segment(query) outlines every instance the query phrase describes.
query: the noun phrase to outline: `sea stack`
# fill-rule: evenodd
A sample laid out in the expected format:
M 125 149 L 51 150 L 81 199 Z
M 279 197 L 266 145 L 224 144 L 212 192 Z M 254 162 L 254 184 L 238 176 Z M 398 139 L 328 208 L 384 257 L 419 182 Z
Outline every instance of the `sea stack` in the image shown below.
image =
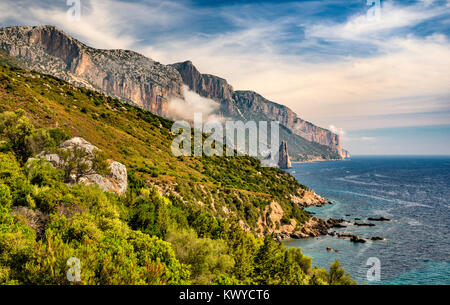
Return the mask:
M 278 165 L 280 169 L 287 169 L 292 167 L 291 165 L 290 158 L 288 154 L 287 143 L 286 141 L 282 141 L 279 150 L 279 156 Z

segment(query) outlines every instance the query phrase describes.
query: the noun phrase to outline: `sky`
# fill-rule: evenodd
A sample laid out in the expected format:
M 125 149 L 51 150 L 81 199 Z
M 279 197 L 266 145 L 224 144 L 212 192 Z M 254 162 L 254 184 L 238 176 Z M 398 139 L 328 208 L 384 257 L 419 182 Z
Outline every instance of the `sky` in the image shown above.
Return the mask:
M 213 74 L 225 78 L 237 90 L 252 90 L 275 102 L 288 106 L 303 119 L 341 134 L 344 147 L 354 154 L 450 154 L 450 0 L 381 1 L 361 0 L 274 1 L 204 0 L 81 0 L 80 20 L 67 18 L 68 5 L 77 0 L 0 0 L 0 26 L 54 24 L 91 47 L 132 49 L 165 64 L 189 60 L 203 73 Z

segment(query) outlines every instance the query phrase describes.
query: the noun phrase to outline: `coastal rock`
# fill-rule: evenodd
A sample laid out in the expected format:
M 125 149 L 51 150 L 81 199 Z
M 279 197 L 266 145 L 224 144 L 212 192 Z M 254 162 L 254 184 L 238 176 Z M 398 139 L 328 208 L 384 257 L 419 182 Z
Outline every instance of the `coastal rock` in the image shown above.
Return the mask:
M 298 206 L 304 207 L 319 206 L 317 207 L 323 206 L 328 204 L 332 204 L 332 202 L 321 196 L 317 194 L 312 190 L 298 189 L 296 193 L 298 194 L 294 195 L 291 195 L 291 201 L 295 204 L 300 205 Z M 313 211 L 308 213 L 310 213 L 314 215 Z
M 312 217 L 303 225 L 299 233 L 300 233 L 302 237 L 317 237 L 323 235 L 327 235 L 329 227 L 328 222 L 320 218 Z
M 292 167 L 291 164 L 289 154 L 288 155 L 287 143 L 286 141 L 282 141 L 279 148 L 279 155 L 278 165 L 280 169 L 287 169 Z
M 346 222 L 344 219 L 339 219 L 329 218 L 327 221 L 329 228 L 345 228 L 346 226 L 342 224 Z
M 372 221 L 390 221 L 390 219 L 382 217 L 377 217 L 379 218 L 374 217 L 371 217 L 367 218 L 367 220 Z
M 369 238 L 373 241 L 379 241 L 386 240 L 384 238 L 376 236 Z
M 339 253 L 339 250 L 333 249 L 329 247 L 326 247 L 326 250 L 329 252 L 334 251 L 332 252 Z
M 350 239 L 351 242 L 358 243 L 366 243 L 366 240 L 356 235 L 353 235 Z
M 370 227 L 375 226 L 375 224 L 369 223 L 364 223 L 354 222 L 353 224 L 357 226 L 365 226 Z

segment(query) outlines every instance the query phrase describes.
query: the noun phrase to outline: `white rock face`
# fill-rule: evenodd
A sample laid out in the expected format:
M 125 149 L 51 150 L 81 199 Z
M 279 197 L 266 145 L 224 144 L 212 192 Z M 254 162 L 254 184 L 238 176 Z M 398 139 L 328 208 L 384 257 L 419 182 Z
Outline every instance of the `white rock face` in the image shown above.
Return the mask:
M 125 165 L 119 162 L 110 160 L 109 162 L 110 172 L 106 177 L 99 174 L 91 174 L 80 178 L 78 182 L 88 185 L 93 184 L 97 184 L 103 191 L 115 193 L 120 196 L 125 193 L 127 189 L 127 170 Z M 60 144 L 60 148 L 65 149 L 72 149 L 75 147 L 80 147 L 87 151 L 90 157 L 93 157 L 93 151 L 98 148 L 81 137 L 74 137 Z M 50 154 L 42 151 L 37 157 L 39 158 L 43 158 L 49 162 L 54 166 L 60 166 L 63 161 L 57 154 Z
M 98 151 L 98 148 L 89 142 L 84 139 L 80 137 L 74 137 L 60 144 L 60 148 L 67 149 L 72 149 L 76 146 L 83 148 L 84 150 L 88 152 L 90 156 L 93 156 L 93 152 L 96 148 Z
M 127 188 L 127 171 L 125 166 L 121 163 L 116 161 L 112 161 L 109 166 L 111 170 L 109 176 L 103 176 L 96 174 L 88 175 L 79 179 L 79 182 L 88 185 L 93 184 L 97 184 L 103 191 L 112 192 L 120 195 L 126 192 Z

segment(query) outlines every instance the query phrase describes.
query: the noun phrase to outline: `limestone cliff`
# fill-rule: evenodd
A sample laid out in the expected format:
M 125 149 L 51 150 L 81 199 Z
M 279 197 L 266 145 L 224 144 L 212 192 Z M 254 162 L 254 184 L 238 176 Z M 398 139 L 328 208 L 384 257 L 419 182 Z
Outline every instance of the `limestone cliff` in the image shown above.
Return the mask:
M 339 135 L 299 118 L 297 114 L 287 107 L 270 101 L 253 91 L 233 91 L 233 87 L 228 84 L 226 80 L 213 75 L 201 74 L 190 61 L 170 65 L 179 71 L 184 83 L 192 90 L 200 95 L 214 100 L 221 104 L 222 115 L 228 116 L 235 119 L 250 120 L 277 120 L 286 128 L 281 130 L 280 138 L 288 142 L 293 160 L 338 159 L 343 159 L 349 156 L 342 148 L 341 140 Z M 312 145 L 303 141 L 296 136 L 300 137 L 316 145 Z
M 233 87 L 224 79 L 213 75 L 205 74 L 201 74 L 190 60 L 185 62 L 177 63 L 170 65 L 177 70 L 180 74 L 184 83 L 193 91 L 202 96 L 214 100 L 220 104 L 221 115 L 242 119 L 246 118 L 241 114 L 240 110 L 236 105 L 233 97 L 234 93 Z
M 182 80 L 180 74 L 173 67 L 166 66 L 132 51 L 122 50 L 102 50 L 92 48 L 76 40 L 54 26 L 37 26 L 35 27 L 9 27 L 0 29 L 0 48 L 6 51 L 8 55 L 19 59 L 30 69 L 55 76 L 77 85 L 100 91 L 107 94 L 135 104 L 162 116 L 167 116 L 168 106 L 168 99 L 173 96 L 182 97 Z

